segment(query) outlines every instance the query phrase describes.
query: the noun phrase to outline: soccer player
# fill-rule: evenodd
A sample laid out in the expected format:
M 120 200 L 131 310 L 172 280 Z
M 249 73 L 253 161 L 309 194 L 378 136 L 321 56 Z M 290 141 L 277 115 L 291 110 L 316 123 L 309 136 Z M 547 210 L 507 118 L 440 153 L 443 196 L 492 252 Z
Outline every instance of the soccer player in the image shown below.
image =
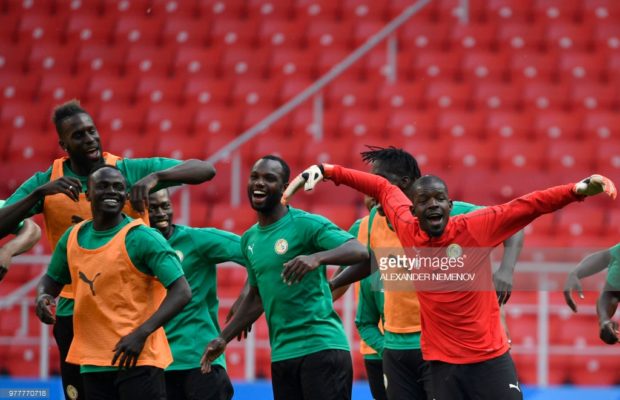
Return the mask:
M 5 207 L 0 209 L 0 237 L 12 232 L 20 221 L 34 214 L 43 213 L 47 237 L 53 251 L 62 234 L 75 222 L 91 218 L 91 209 L 84 192 L 90 171 L 103 163 L 117 166 L 125 178 L 130 192 L 129 198 L 133 207 L 127 205 L 124 212 L 133 217 L 139 217 L 143 211 L 150 191 L 181 184 L 198 184 L 213 178 L 216 172 L 210 163 L 198 160 L 179 161 L 165 158 L 125 159 L 103 152 L 98 131 L 91 117 L 74 99 L 55 108 L 52 118 L 58 135 L 60 145 L 68 155 L 55 160 L 47 171 L 36 173 L 19 187 L 7 200 Z M 69 285 L 62 290 L 56 311 L 56 321 L 53 332 L 60 352 L 62 380 L 66 398 L 70 399 L 67 391 L 80 396 L 82 389 L 79 367 L 68 364 L 65 360 L 73 336 L 72 319 L 73 312 L 72 289 Z
M 0 247 L 0 282 L 5 277 L 8 272 L 12 258 L 31 249 L 38 241 L 41 236 L 41 231 L 38 225 L 30 219 L 27 219 L 19 224 L 15 232 L 15 237 Z M 0 200 L 0 209 L 5 204 L 4 200 Z
M 250 289 L 235 315 L 219 336 L 208 344 L 202 359 L 203 371 L 208 372 L 213 361 L 225 350 L 226 344 L 259 316 L 262 303 L 268 325 L 272 357 L 272 383 L 275 400 L 288 399 L 350 399 L 352 388 L 352 366 L 347 339 L 340 319 L 333 308 L 332 297 L 326 277 L 326 264 L 343 265 L 353 264 L 368 258 L 368 252 L 364 246 L 325 218 L 283 205 L 281 199 L 290 177 L 290 170 L 285 161 L 276 156 L 264 156 L 253 165 L 247 187 L 248 196 L 252 207 L 257 213 L 258 223 L 245 232 L 240 242 L 248 272 Z
M 620 300 L 620 266 L 614 262 L 610 266 L 605 286 L 597 302 L 597 314 L 599 318 L 599 334 L 602 341 L 611 345 L 618 343 L 620 339 L 619 327 L 618 322 L 612 320 Z
M 572 291 L 576 290 L 580 298 L 584 299 L 583 291 L 580 280 L 600 272 L 609 267 L 609 274 L 615 275 L 618 274 L 617 268 L 620 268 L 620 243 L 612 247 L 589 255 L 582 260 L 568 275 L 564 288 L 564 297 L 567 304 L 574 312 L 577 312 L 577 307 L 572 297 Z M 612 267 L 614 271 L 612 274 Z
M 89 176 L 87 198 L 90 202 L 93 219 L 84 221 L 67 230 L 60 239 L 53 254 L 48 270 L 39 283 L 35 309 L 42 322 L 49 324 L 54 323 L 54 316 L 50 309 L 65 284 L 73 283 L 75 303 L 74 322 L 74 336 L 66 361 L 79 366 L 83 377 L 85 399 L 166 399 L 164 370 L 172 361 L 172 355 L 162 326 L 180 312 L 191 299 L 191 291 L 176 255 L 163 237 L 149 227 L 140 219 L 132 219 L 121 212 L 127 198 L 125 177 L 116 167 L 103 165 Z
M 508 352 L 509 346 L 500 322 L 498 300 L 492 289 L 489 254 L 491 249 L 518 231 L 542 214 L 552 212 L 570 203 L 604 191 L 615 198 L 616 192 L 612 182 L 600 176 L 593 176 L 575 184 L 560 186 L 532 193 L 505 204 L 486 208 L 464 215 L 449 217 L 452 205 L 445 182 L 435 176 L 424 176 L 413 184 L 414 204 L 396 186 L 392 185 L 385 178 L 335 165 L 324 165 L 308 168 L 292 185 L 285 195 L 290 195 L 304 180 L 307 191 L 324 177 L 352 187 L 378 200 L 407 252 L 406 263 L 412 262 L 418 271 L 423 267 L 424 277 L 428 276 L 429 282 L 416 282 L 416 288 L 421 308 L 422 348 L 424 359 L 430 362 L 433 397 L 437 400 L 482 399 L 523 399 L 513 362 Z M 451 268 L 460 270 L 458 274 L 444 273 Z M 453 275 L 460 279 L 453 280 Z
M 202 353 L 208 342 L 220 334 L 218 319 L 218 300 L 216 290 L 216 264 L 231 261 L 241 265 L 245 262 L 240 247 L 240 237 L 232 233 L 213 228 L 193 228 L 173 223 L 173 206 L 166 188 L 149 195 L 149 216 L 151 227 L 156 229 L 163 235 L 179 257 L 186 278 L 191 286 L 192 300 L 182 311 L 164 326 L 174 360 L 165 372 L 167 400 L 230 400 L 233 395 L 233 388 L 225 369 L 224 354 L 215 360 L 210 373 L 202 374 L 200 370 L 200 361 Z
M 421 328 L 418 298 L 411 284 L 393 280 L 377 285 L 365 285 L 368 290 L 376 290 L 377 303 L 387 307 L 379 309 L 384 317 L 383 370 L 388 398 L 395 399 L 405 398 L 412 399 L 432 399 L 430 393 L 430 379 L 428 375 L 428 364 L 423 360 L 420 346 L 420 334 Z M 413 184 L 421 175 L 417 161 L 410 153 L 398 148 L 369 147 L 369 150 L 361 153 L 363 161 L 371 165 L 371 172 L 386 179 L 400 190 L 413 202 Z M 363 219 L 363 229 L 358 237 L 362 244 L 369 241 L 372 250 L 377 257 L 400 254 L 404 254 L 398 237 L 385 217 L 381 206 Z M 494 275 L 500 305 L 509 299 L 514 269 L 523 241 L 523 233 L 519 232 L 504 242 L 505 250 L 500 268 Z M 454 201 L 450 216 L 468 213 L 483 208 L 467 203 Z M 371 326 L 380 322 L 379 314 L 374 313 L 374 319 L 367 318 L 366 323 Z M 337 280 L 333 280 L 332 284 L 337 286 Z M 364 240 L 363 236 L 368 236 L 370 240 Z

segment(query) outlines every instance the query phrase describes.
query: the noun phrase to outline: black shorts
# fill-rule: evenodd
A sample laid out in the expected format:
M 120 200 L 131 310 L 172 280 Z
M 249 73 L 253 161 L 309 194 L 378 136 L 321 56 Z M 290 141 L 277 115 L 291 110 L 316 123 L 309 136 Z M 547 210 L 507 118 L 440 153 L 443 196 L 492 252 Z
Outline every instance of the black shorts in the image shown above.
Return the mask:
M 385 376 L 385 380 L 386 392 L 389 399 L 432 400 L 429 364 L 423 360 L 421 349 L 400 350 L 390 349 L 384 349 L 383 358 L 383 369 Z
M 85 399 L 82 378 L 79 365 L 72 364 L 65 362 L 73 337 L 73 316 L 57 316 L 56 321 L 53 327 L 53 333 L 60 355 L 60 368 L 64 395 L 66 400 L 80 400 Z
M 517 378 L 516 370 L 510 354 L 507 352 L 501 356 L 482 362 L 470 364 L 453 364 L 436 361 L 430 361 L 430 367 L 435 400 L 522 400 L 523 396 Z
M 300 357 L 271 363 L 272 376 L 272 386 L 275 400 L 350 400 L 352 395 L 352 380 L 353 374 L 351 356 L 348 351 L 340 350 L 325 350 Z
M 384 382 L 383 366 L 382 365 L 383 361 L 379 359 L 364 359 L 365 368 L 366 370 L 371 393 L 374 400 L 386 400 L 387 398 Z
M 166 400 L 164 369 L 148 366 L 141 366 L 132 368 L 115 371 L 86 373 L 82 374 L 86 396 L 87 400 Z
M 225 369 L 218 365 L 213 365 L 210 373 L 206 374 L 201 373 L 199 368 L 184 370 L 166 371 L 165 375 L 167 399 L 170 400 L 228 400 L 232 399 L 234 391 L 228 375 Z

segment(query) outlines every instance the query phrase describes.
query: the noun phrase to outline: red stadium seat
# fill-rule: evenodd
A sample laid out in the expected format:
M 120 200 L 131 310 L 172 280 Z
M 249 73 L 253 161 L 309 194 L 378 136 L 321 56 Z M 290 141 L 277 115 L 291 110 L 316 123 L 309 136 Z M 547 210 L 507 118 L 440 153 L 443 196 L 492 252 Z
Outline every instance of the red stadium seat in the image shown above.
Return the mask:
M 315 69 L 317 74 L 321 76 L 325 74 L 340 62 L 344 60 L 350 54 L 350 50 L 342 48 L 329 47 L 331 48 L 322 49 L 318 51 L 315 63 Z M 354 63 L 347 71 L 350 78 L 354 79 L 360 76 L 363 66 L 361 63 Z M 337 80 L 333 83 L 335 84 L 340 80 Z
M 450 137 L 454 139 L 468 138 L 473 139 L 482 137 L 484 133 L 484 126 L 486 117 L 486 113 L 480 112 L 472 112 L 456 110 L 449 110 L 440 113 L 437 120 L 437 125 L 439 137 L 444 138 Z
M 78 0 L 56 0 L 53 5 L 53 10 L 55 15 L 66 15 L 71 16 L 78 15 L 82 16 L 87 17 L 100 14 L 101 10 L 101 3 L 98 1 L 91 1 L 93 2 Z
M 570 49 L 583 50 L 587 49 L 591 45 L 592 31 L 592 27 L 588 25 L 578 25 L 572 22 L 557 22 L 550 25 L 547 30 L 545 37 L 545 41 L 550 49 L 555 49 L 566 50 Z
M 516 84 L 511 84 L 500 82 L 479 82 L 474 89 L 473 100 L 474 104 L 477 109 L 504 110 L 508 111 L 513 110 L 518 106 L 518 102 L 521 91 L 520 85 Z
M 46 43 L 35 43 L 32 47 L 27 63 L 27 68 L 29 73 L 44 73 L 59 72 L 68 74 L 73 70 L 77 52 L 77 45 L 51 46 Z
M 124 15 L 119 17 L 113 33 L 114 42 L 121 44 L 125 43 L 129 44 L 154 45 L 158 43 L 163 26 L 163 20 L 159 18 L 155 18 L 151 16 L 128 15 Z
M 311 78 L 313 74 L 313 62 L 308 62 L 308 60 L 316 60 L 316 54 L 311 53 L 310 49 L 280 48 L 274 51 L 269 61 L 268 68 L 270 77 L 275 78 L 282 78 L 289 79 L 293 77 Z
M 183 82 L 176 79 L 172 79 L 165 77 L 146 75 L 139 79 L 135 96 L 137 101 L 156 104 L 163 103 L 169 103 L 178 104 L 180 101 L 183 88 Z
M 559 60 L 559 75 L 562 80 L 586 81 L 591 82 L 600 80 L 605 66 L 604 53 L 578 52 L 566 52 L 561 54 Z
M 196 1 L 167 0 L 152 0 L 150 7 L 150 13 L 157 17 L 164 15 L 166 20 L 180 16 L 187 17 L 193 17 L 197 16 Z
M 37 12 L 43 14 L 49 14 L 53 13 L 55 0 L 43 0 L 39 2 L 29 1 L 18 1 L 12 2 L 10 1 L 2 3 L 3 12 L 14 15 L 31 14 Z
M 224 106 L 215 105 L 211 106 L 199 107 L 196 112 L 194 124 L 195 134 L 201 136 L 224 136 L 231 140 L 239 133 L 241 118 L 241 110 Z
M 580 6 L 580 0 L 534 0 L 534 18 L 542 20 L 557 21 L 557 20 L 568 21 L 572 21 L 577 17 Z
M 40 130 L 25 130 L 9 136 L 9 142 L 6 159 L 10 162 L 19 162 L 28 160 L 35 161 L 49 162 L 57 152 L 58 144 L 42 135 Z
M 115 74 L 111 75 L 105 74 L 94 74 L 91 79 L 86 92 L 86 99 L 92 103 L 129 103 L 133 98 L 137 84 L 137 78 L 128 76 L 124 77 L 120 77 Z
M 531 137 L 531 131 L 533 120 L 530 114 L 512 111 L 498 111 L 489 113 L 486 128 L 486 136 L 493 138 L 507 139 L 514 138 L 527 139 L 525 138 Z
M 0 73 L 24 73 L 25 62 L 29 54 L 29 48 L 26 46 L 21 46 L 18 44 L 13 44 L 7 41 L 0 43 Z
M 525 49 L 530 50 L 537 50 L 543 45 L 543 41 L 545 30 L 545 26 L 540 23 L 533 23 L 535 24 L 519 21 L 508 21 L 499 25 L 498 30 L 498 43 L 501 48 L 517 50 Z
M 376 48 L 369 53 L 363 60 L 363 75 L 365 80 L 379 80 L 385 82 L 392 72 L 390 63 L 388 59 L 388 53 L 385 48 Z M 399 84 L 407 84 L 405 80 L 410 76 L 410 70 L 413 63 L 414 53 L 407 51 L 400 51 L 396 56 L 394 69 L 396 69 L 395 74 L 397 80 L 400 80 Z
M 189 78 L 186 82 L 183 94 L 183 98 L 185 102 L 191 105 L 225 105 L 229 100 L 232 89 L 232 82 L 224 79 L 219 79 L 208 77 L 194 76 Z
M 407 151 L 415 157 L 423 174 L 434 173 L 444 168 L 447 161 L 449 145 L 449 140 L 431 140 L 423 138 L 405 142 L 402 148 Z
M 130 1 L 124 0 L 102 0 L 102 10 L 104 15 L 109 16 L 113 16 L 116 18 L 129 16 L 142 17 L 148 15 L 148 11 L 150 7 L 151 0 L 135 0 Z
M 356 22 L 353 28 L 352 40 L 354 47 L 358 47 L 366 42 L 374 35 L 378 32 L 385 27 L 385 22 L 379 19 L 374 18 L 372 19 L 365 19 L 357 21 Z
M 62 36 L 66 26 L 66 18 L 62 16 L 53 16 L 44 14 L 30 13 L 22 15 L 17 30 L 17 41 L 22 46 L 26 46 L 38 42 L 42 42 L 50 44 L 57 44 L 61 42 Z
M 483 81 L 487 80 L 498 81 L 507 78 L 508 57 L 508 53 L 481 51 L 472 50 L 465 53 L 463 58 L 461 67 L 463 76 L 465 79 L 473 81 Z
M 133 75 L 154 74 L 162 76 L 168 75 L 170 71 L 171 61 L 175 52 L 173 47 L 162 47 L 151 45 L 147 45 L 137 44 L 129 48 L 127 58 L 124 67 L 124 71 L 126 75 Z
M 282 17 L 278 19 L 268 18 L 270 19 L 263 19 L 258 29 L 258 41 L 261 46 L 280 48 L 295 48 L 300 46 L 305 32 L 305 27 L 303 22 L 288 19 L 287 17 Z
M 542 142 L 524 140 L 523 139 L 507 139 L 499 142 L 498 159 L 500 163 L 499 166 L 501 170 L 509 170 L 538 171 L 541 169 L 546 156 L 545 150 L 547 146 Z
M 609 85 L 590 82 L 578 82 L 573 85 L 570 94 L 570 102 L 574 109 L 583 110 L 600 110 L 611 109 L 617 98 L 619 91 L 614 85 Z
M 452 142 L 449 151 L 447 168 L 460 171 L 482 171 L 495 169 L 495 165 L 497 152 L 497 143 L 490 141 L 471 138 L 464 138 Z M 480 191 L 480 186 L 471 189 L 474 191 Z M 469 196 L 464 197 L 471 201 Z
M 421 49 L 440 50 L 445 49 L 448 44 L 448 40 L 452 24 L 443 23 L 434 21 L 416 20 L 405 24 L 397 33 L 399 46 L 409 51 Z
M 245 350 L 241 347 L 236 348 L 231 346 L 226 350 L 227 372 L 231 379 L 236 380 L 245 379 Z
M 231 77 L 245 75 L 245 76 L 260 77 L 264 76 L 269 55 L 267 51 L 263 51 L 259 49 L 246 48 L 239 46 L 226 49 L 223 53 L 219 65 L 220 72 L 225 76 Z
M 295 2 L 295 12 L 298 18 L 303 18 L 334 19 L 340 11 L 339 8 L 340 3 L 328 0 L 300 0 Z
M 346 80 L 343 79 L 335 81 L 329 85 L 326 93 L 328 107 L 332 108 L 353 109 L 369 109 L 374 101 L 374 96 L 376 89 L 360 82 L 356 80 Z
M 219 204 L 216 209 L 212 210 L 209 222 L 209 226 L 241 234 L 251 227 L 256 221 L 256 212 L 249 207 L 245 206 L 236 208 L 231 206 Z
M 570 370 L 570 380 L 576 385 L 610 386 L 618 383 L 619 378 L 615 365 L 615 358 L 607 354 L 599 355 L 580 355 L 574 354 Z M 592 324 L 596 327 L 596 321 Z
M 313 109 L 308 108 L 302 108 L 292 113 L 291 120 L 291 131 L 298 135 L 304 134 L 311 135 L 315 134 L 314 117 Z M 324 135 L 329 134 L 336 131 L 338 127 L 340 114 L 339 112 L 328 112 L 323 115 L 323 129 Z
M 159 135 L 155 152 L 158 156 L 179 159 L 192 159 L 190 158 L 202 159 L 204 155 L 205 139 L 203 138 L 192 137 L 185 135 L 180 132 L 170 132 L 167 134 Z
M 605 214 L 597 207 L 578 207 L 574 206 L 572 207 L 568 207 L 560 211 L 557 217 L 557 229 L 568 235 L 579 237 L 589 235 L 599 235 L 603 233 L 605 225 Z
M 80 99 L 85 97 L 87 81 L 85 76 L 73 76 L 69 74 L 54 74 L 46 74 L 42 77 L 38 94 L 38 100 L 44 102 L 52 102 L 57 104 L 61 104 L 74 98 Z
M 615 84 L 615 82 L 620 82 L 620 74 L 618 71 L 620 64 L 620 52 L 612 54 L 609 55 L 606 67 L 606 73 L 608 80 Z
M 553 140 L 559 139 L 564 140 L 578 137 L 580 132 L 581 122 L 581 116 L 575 113 L 570 113 L 561 111 L 557 112 L 549 111 L 540 111 L 534 118 L 534 123 L 533 127 L 534 131 L 534 136 L 541 139 L 545 138 Z
M 584 136 L 592 139 L 596 138 L 600 141 L 601 140 L 616 139 L 620 138 L 620 115 L 611 111 L 594 111 L 586 114 L 584 119 L 583 130 Z
M 26 130 L 42 130 L 47 125 L 51 110 L 49 103 L 33 103 L 29 101 L 23 102 L 13 101 L 2 106 L 0 113 L 0 125 L 5 129 L 10 129 L 14 131 L 25 129 Z
M 470 50 L 475 49 L 482 50 L 486 50 L 490 49 L 497 35 L 497 25 L 489 22 L 480 24 L 470 22 L 467 24 L 454 24 L 450 36 L 451 46 L 454 48 L 460 48 L 464 50 Z
M 339 21 L 322 19 L 309 20 L 305 40 L 309 48 L 327 48 L 332 46 L 342 48 L 346 48 L 350 47 L 352 36 L 352 21 L 348 20 Z
M 145 124 L 147 132 L 153 133 L 158 132 L 159 136 L 166 135 L 181 135 L 189 133 L 194 119 L 195 111 L 192 107 L 180 106 L 173 104 L 159 104 L 157 105 L 151 105 L 147 111 Z
M 402 13 L 406 9 L 414 4 L 416 4 L 408 0 L 393 0 L 387 3 L 388 21 L 396 17 Z M 437 20 L 436 2 L 430 2 L 420 10 L 416 15 L 417 19 L 421 21 L 432 20 Z
M 427 51 L 419 54 L 414 61 L 413 69 L 416 79 L 436 79 L 447 80 L 454 79 L 458 70 L 460 57 L 457 52 Z
M 377 94 L 377 103 L 380 108 L 386 108 L 410 110 L 420 108 L 426 91 L 426 85 L 422 82 L 418 82 L 412 83 L 406 83 L 406 82 L 395 84 L 386 83 L 379 88 Z
M 447 109 L 452 108 L 463 108 L 471 101 L 472 88 L 469 84 L 439 81 L 435 82 L 429 83 L 426 93 L 426 103 L 429 108 Z
M 299 77 L 294 77 L 284 80 L 282 84 L 279 103 L 283 103 L 290 100 L 294 97 L 298 95 L 304 90 L 310 86 L 314 81 L 309 78 Z
M 352 161 L 352 158 L 359 158 L 359 155 L 355 154 L 351 154 L 350 150 L 352 146 L 352 139 L 347 137 L 342 138 L 335 138 L 318 142 L 308 139 L 304 140 L 309 144 L 302 147 L 301 165 L 304 166 L 320 163 L 328 163 L 344 165 L 351 165 Z
M 2 71 L 0 68 L 0 103 L 5 103 L 11 101 L 32 101 L 39 87 L 39 80 L 35 76 L 31 76 L 27 79 L 24 79 L 25 75 L 20 72 L 6 71 Z
M 342 113 L 338 131 L 340 137 L 351 137 L 364 142 L 383 138 L 387 116 L 384 112 L 370 112 L 359 109 L 349 109 Z
M 242 106 L 251 107 L 259 106 L 268 107 L 273 107 L 279 93 L 277 86 L 274 81 L 258 78 L 246 77 L 240 77 L 235 80 L 232 90 L 232 100 L 235 105 L 242 107 Z
M 581 140 L 569 140 L 565 138 L 552 144 L 548 149 L 548 169 L 560 172 L 569 173 L 573 176 L 579 176 L 578 173 L 588 174 L 589 172 L 594 170 L 594 143 Z
M 544 82 L 550 80 L 554 75 L 557 63 L 557 55 L 551 52 L 543 53 L 536 51 L 523 50 L 513 53 L 509 66 L 512 81 L 516 83 L 523 82 Z
M 176 45 L 180 47 L 180 50 L 188 46 L 201 46 L 205 44 L 208 34 L 206 27 L 205 21 L 201 19 L 197 19 L 187 15 L 173 16 L 167 17 L 162 30 L 162 40 L 165 45 Z
M 217 48 L 205 48 L 201 46 L 181 46 L 175 56 L 173 63 L 173 70 L 175 77 L 181 78 L 186 77 L 195 77 L 204 78 L 216 75 L 218 64 L 213 60 L 220 60 L 221 54 L 221 50 Z
M 120 73 L 122 67 L 124 63 L 127 52 L 127 48 L 123 46 L 113 46 L 93 44 L 91 45 L 85 46 L 80 49 L 77 56 L 77 67 L 78 73 L 99 73 L 104 70 L 108 73 Z
M 565 108 L 568 97 L 569 89 L 566 85 L 555 84 L 541 81 L 542 82 L 531 82 L 524 85 L 522 100 L 525 108 L 531 110 L 559 110 Z
M 107 104 L 103 104 L 95 120 L 99 131 L 102 132 L 102 140 L 106 140 L 108 136 L 114 133 L 118 136 L 123 135 L 119 132 L 130 132 L 128 134 L 140 132 L 146 114 L 146 110 L 144 106 L 139 106 L 129 107 L 125 104 L 119 103 L 111 103 Z
M 436 114 L 424 111 L 418 111 L 406 108 L 394 110 L 389 115 L 386 127 L 386 132 L 389 138 L 410 140 L 429 139 L 436 137 Z
M 347 205 L 340 205 L 340 206 L 328 204 L 316 204 L 312 206 L 312 213 L 320 215 L 326 218 L 342 229 L 347 230 L 354 223 L 357 218 L 357 211 L 354 207 Z
M 344 18 L 366 19 L 384 20 L 386 15 L 386 10 L 387 2 L 378 2 L 371 0 L 342 0 L 342 14 Z
M 617 175 L 620 171 L 620 144 L 616 140 L 603 143 L 597 146 L 596 157 L 597 169 L 600 173 Z
M 258 159 L 268 154 L 273 154 L 278 156 L 290 163 L 299 158 L 301 154 L 303 141 L 298 139 L 296 140 L 290 140 L 285 142 L 280 138 L 273 135 L 260 135 L 251 140 L 251 149 L 246 155 L 246 161 L 250 166 Z
M 503 24 L 509 21 L 523 21 L 528 18 L 531 12 L 532 0 L 490 0 L 486 10 L 487 14 L 487 18 L 494 19 L 498 18 L 501 22 Z
M 94 44 L 92 43 L 107 44 L 111 39 L 113 30 L 115 26 L 115 20 L 110 17 L 102 17 L 94 14 L 90 15 L 76 14 L 70 13 L 67 28 L 65 35 L 66 41 L 70 43 L 77 42 L 84 44 Z
M 241 122 L 241 133 L 259 124 L 276 109 L 272 106 L 257 106 L 255 107 L 238 107 L 242 110 L 244 110 Z M 288 138 L 289 134 L 284 133 L 288 127 L 288 123 L 285 119 L 281 119 L 267 127 L 263 125 L 260 130 L 263 134 L 270 136 L 274 135 Z
M 211 45 L 218 46 L 252 46 L 256 40 L 257 27 L 258 28 L 256 20 L 241 20 L 235 17 L 219 17 L 214 19 L 208 41 Z
M 155 143 L 154 136 L 150 135 L 131 134 L 130 132 L 124 131 L 122 133 L 116 132 L 109 135 L 108 144 L 106 148 L 108 152 L 127 158 L 142 158 L 153 157 L 154 153 Z
M 198 0 L 198 11 L 201 18 L 205 17 L 228 18 L 232 17 L 235 18 L 240 17 L 244 11 L 245 7 L 245 0 Z
M 9 375 L 13 377 L 35 377 L 39 360 L 39 347 L 35 345 L 24 345 L 17 342 L 9 346 L 7 357 L 12 361 L 7 364 Z
M 246 2 L 248 15 L 252 18 L 272 19 L 274 17 L 279 19 L 284 18 L 291 18 L 293 11 L 293 7 L 294 1 L 290 0 L 281 0 L 277 1 L 269 0 L 250 0 Z
M 617 53 L 620 49 L 620 27 L 616 21 L 609 21 L 598 22 L 595 26 L 594 39 L 597 51 L 605 53 Z
M 617 20 L 620 16 L 620 4 L 613 0 L 589 0 L 583 4 L 583 7 L 581 11 L 581 16 L 585 22 L 591 22 L 599 24 L 610 22 Z

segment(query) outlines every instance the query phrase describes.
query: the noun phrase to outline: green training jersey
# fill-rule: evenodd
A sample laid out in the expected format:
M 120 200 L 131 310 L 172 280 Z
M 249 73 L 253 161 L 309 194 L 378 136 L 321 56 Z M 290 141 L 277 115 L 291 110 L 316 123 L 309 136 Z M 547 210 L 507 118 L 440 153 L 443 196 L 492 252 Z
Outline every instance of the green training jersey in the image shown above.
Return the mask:
M 156 277 L 166 288 L 183 275 L 183 270 L 174 251 L 159 232 L 149 227 L 142 225 L 129 230 L 126 237 L 126 248 L 131 261 L 136 268 L 145 274 Z M 46 274 L 58 283 L 65 284 L 71 283 L 71 279 L 67 256 L 67 245 L 69 234 L 74 227 L 70 227 L 61 237 L 53 254 Z M 85 249 L 96 249 L 106 244 L 126 225 L 131 222 L 131 218 L 125 216 L 121 223 L 113 228 L 103 231 L 97 231 L 93 229 L 91 221 L 85 223 L 78 233 L 78 244 Z M 117 367 L 86 366 L 81 366 L 81 373 L 109 371 L 117 371 Z M 110 362 L 113 355 L 112 349 L 110 349 Z
M 200 360 L 206 346 L 210 341 L 219 335 L 218 310 L 219 303 L 216 291 L 216 264 L 230 261 L 240 264 L 245 263 L 240 246 L 240 237 L 235 234 L 213 228 L 193 228 L 185 226 L 174 225 L 174 230 L 168 242 L 180 259 L 185 276 L 191 286 L 192 298 L 182 311 L 172 319 L 164 326 L 174 360 L 167 370 L 186 370 L 200 367 Z M 212 363 L 225 367 L 225 358 L 222 354 Z
M 610 257 L 610 261 L 608 267 L 608 271 L 606 280 L 609 285 L 616 289 L 620 290 L 620 243 L 619 243 L 609 249 Z
M 333 308 L 333 302 L 324 265 L 307 273 L 299 283 L 289 285 L 284 283 L 281 276 L 283 264 L 299 255 L 308 255 L 321 251 L 333 249 L 352 239 L 350 234 L 342 230 L 324 217 L 289 207 L 286 215 L 276 222 L 267 226 L 260 226 L 256 224 L 243 234 L 241 241 L 241 249 L 245 257 L 250 285 L 257 287 L 261 297 L 269 330 L 269 335 L 272 352 L 272 362 L 295 358 L 329 349 L 350 350 L 340 318 Z
M 182 161 L 166 158 L 145 158 L 141 159 L 122 159 L 117 162 L 116 166 L 121 172 L 127 181 L 127 185 L 128 189 L 138 181 L 151 173 L 163 170 L 179 165 Z M 39 187 L 49 182 L 51 178 L 51 166 L 47 171 L 35 173 L 32 177 L 27 180 L 5 201 L 7 205 L 13 204 L 27 196 Z M 58 316 L 69 316 L 73 315 L 73 300 L 62 297 L 59 297 L 58 304 L 56 312 Z M 80 180 L 83 193 L 87 188 L 87 182 L 88 176 L 77 175 L 71 168 L 68 161 L 63 164 L 63 172 L 64 176 L 76 178 Z M 43 212 L 43 198 L 31 209 L 28 216 L 31 216 Z M 180 184 L 172 182 L 165 185 L 158 185 L 153 191 L 161 189 L 165 187 L 174 186 Z

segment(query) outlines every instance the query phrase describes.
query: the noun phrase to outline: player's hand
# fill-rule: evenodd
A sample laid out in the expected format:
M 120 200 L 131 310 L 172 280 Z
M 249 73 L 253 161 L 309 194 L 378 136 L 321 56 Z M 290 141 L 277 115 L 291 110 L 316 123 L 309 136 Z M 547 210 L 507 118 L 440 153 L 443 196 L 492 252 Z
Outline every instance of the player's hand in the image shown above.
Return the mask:
M 207 374 L 211 372 L 211 363 L 221 355 L 225 351 L 226 347 L 226 341 L 220 337 L 215 337 L 207 346 L 202 357 L 200 362 L 201 366 L 201 371 L 203 374 Z
M 566 304 L 570 307 L 573 312 L 577 313 L 577 308 L 576 304 L 573 299 L 572 295 L 572 291 L 576 290 L 578 294 L 580 299 L 583 299 L 584 297 L 583 291 L 580 280 L 577 275 L 571 272 L 569 274 L 565 283 L 563 293 Z
M 118 359 L 119 363 L 118 366 L 121 368 L 126 368 L 135 367 L 148 335 L 148 334 L 139 327 L 129 334 L 121 338 L 115 346 L 113 350 L 114 354 L 112 361 L 112 365 L 114 365 Z
M 283 281 L 289 285 L 298 282 L 300 282 L 307 272 L 311 271 L 317 268 L 321 265 L 319 259 L 314 255 L 300 255 L 284 263 L 284 268 L 281 274 Z
M 50 325 L 55 323 L 55 316 L 52 310 L 56 303 L 55 299 L 51 295 L 43 293 L 38 296 L 35 301 L 35 312 L 37 316 L 41 321 L 43 323 Z
M 37 190 L 41 195 L 43 197 L 60 193 L 64 194 L 75 202 L 79 202 L 79 196 L 82 190 L 82 186 L 80 181 L 76 178 L 64 176 L 57 179 L 49 182 L 39 187 Z
M 606 343 L 612 345 L 619 341 L 618 336 L 619 335 L 618 328 L 618 323 L 612 320 L 608 320 L 603 322 L 600 326 L 600 331 L 599 335 L 601 340 Z
M 3 281 L 2 280 L 8 272 L 12 259 L 12 255 L 9 251 L 4 248 L 0 248 L 0 281 Z
M 499 304 L 502 305 L 507 303 L 511 295 L 512 288 L 513 282 L 513 276 L 512 271 L 507 270 L 500 268 L 494 273 L 493 278 L 495 288 L 498 299 Z
M 318 165 L 313 165 L 305 170 L 290 182 L 283 195 L 281 200 L 282 204 L 288 204 L 290 198 L 303 186 L 305 191 L 309 191 L 313 190 L 317 183 L 322 181 L 329 176 L 329 172 L 333 169 L 333 165 L 329 164 L 316 164 Z
M 610 179 L 603 176 L 596 174 L 584 179 L 578 183 L 574 185 L 573 191 L 577 194 L 585 196 L 591 196 L 596 195 L 603 192 L 613 199 L 615 199 L 617 195 L 617 191 L 615 185 Z
M 129 196 L 130 202 L 133 208 L 138 212 L 142 214 L 148 209 L 149 203 L 149 194 L 151 190 L 155 188 L 158 183 L 158 179 L 156 174 L 150 174 L 145 177 L 141 179 L 132 186 L 130 192 Z
M 227 323 L 231 320 L 238 309 L 244 298 L 244 296 L 239 296 L 234 302 L 226 316 L 225 321 Z M 252 324 L 250 324 L 236 337 L 237 341 L 240 341 L 247 338 L 252 328 Z

